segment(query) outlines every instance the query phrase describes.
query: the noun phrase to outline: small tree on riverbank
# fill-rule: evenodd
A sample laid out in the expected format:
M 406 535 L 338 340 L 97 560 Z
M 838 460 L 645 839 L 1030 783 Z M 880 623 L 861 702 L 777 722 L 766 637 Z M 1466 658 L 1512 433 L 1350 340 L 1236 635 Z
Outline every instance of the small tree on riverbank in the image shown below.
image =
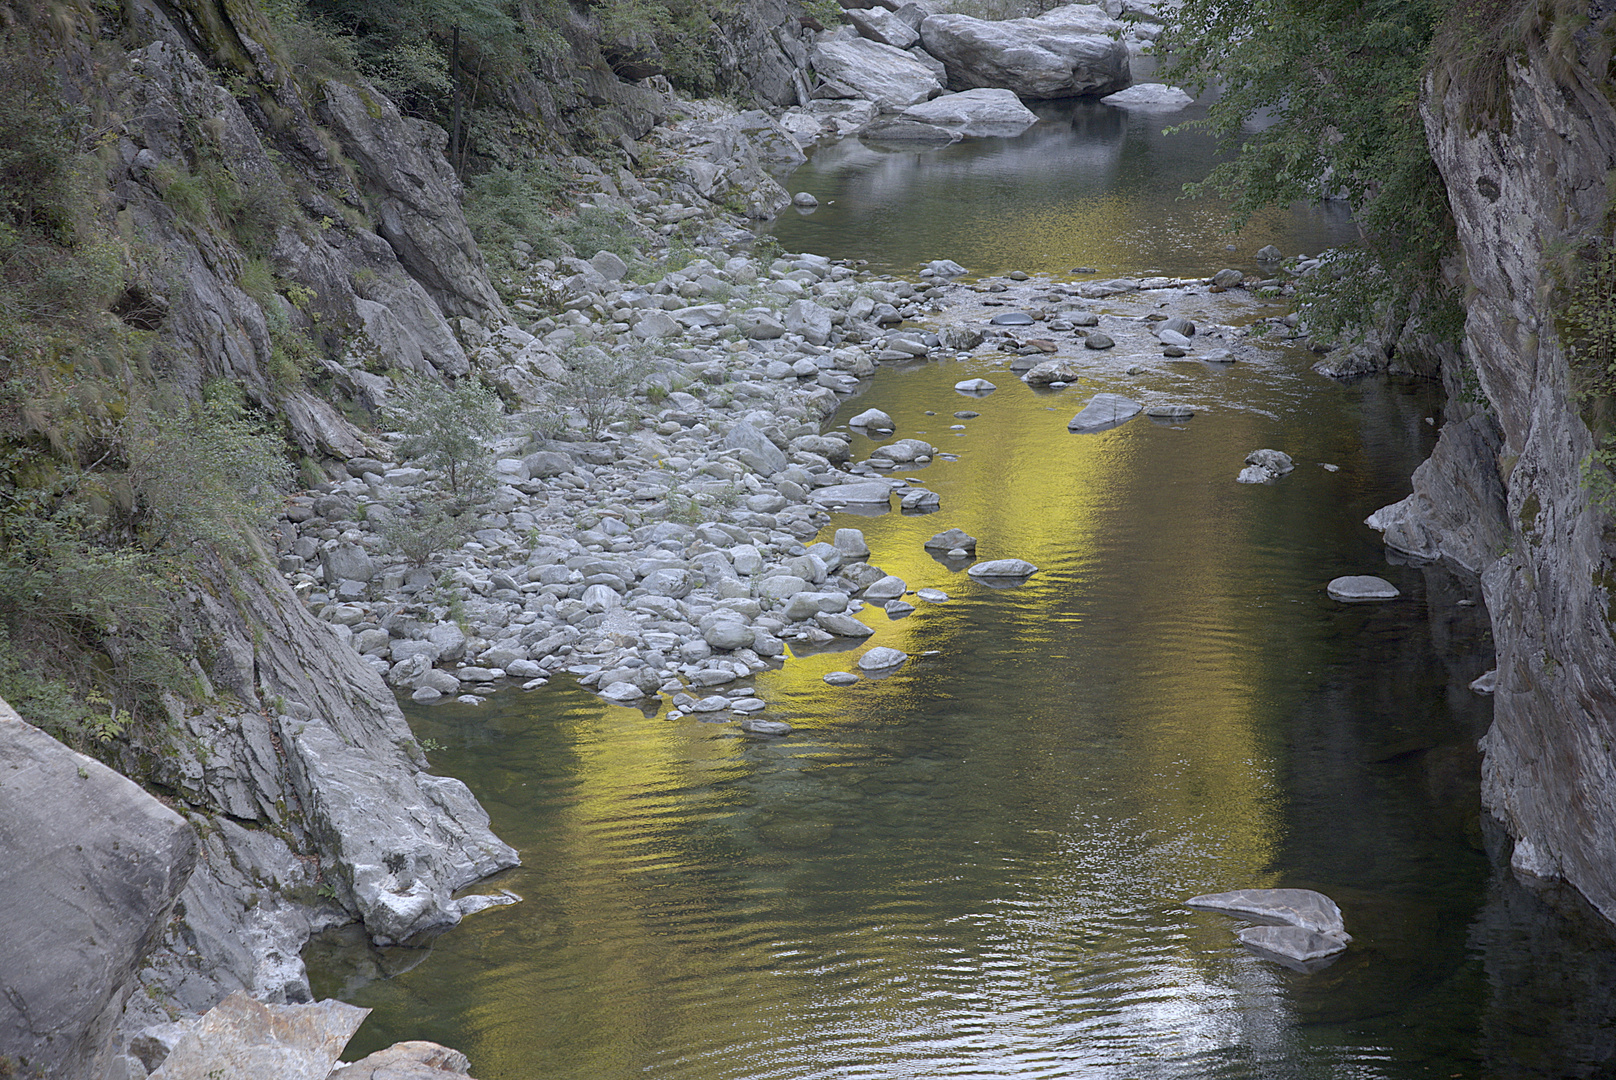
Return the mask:
M 452 387 L 420 380 L 401 382 L 392 401 L 384 408 L 384 418 L 406 437 L 399 446 L 403 455 L 443 474 L 454 496 L 470 495 L 487 488 L 493 481 L 488 443 L 497 433 L 504 412 L 496 394 L 470 378 Z

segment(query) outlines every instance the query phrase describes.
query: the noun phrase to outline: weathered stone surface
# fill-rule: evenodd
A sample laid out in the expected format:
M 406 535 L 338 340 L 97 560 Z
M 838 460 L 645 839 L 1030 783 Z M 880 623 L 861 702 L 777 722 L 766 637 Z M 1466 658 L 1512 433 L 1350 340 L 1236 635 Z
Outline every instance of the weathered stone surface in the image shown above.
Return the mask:
M 857 665 L 862 671 L 873 672 L 882 672 L 894 670 L 909 659 L 909 655 L 896 648 L 879 646 L 869 650 L 859 658 Z
M 1277 925 L 1289 925 L 1332 936 L 1345 943 L 1352 940 L 1346 932 L 1339 907 L 1328 897 L 1313 890 L 1286 888 L 1272 889 L 1245 889 L 1195 896 L 1184 902 L 1185 906 L 1237 916 Z
M 760 471 L 767 475 L 772 475 L 786 468 L 788 464 L 785 454 L 759 430 L 746 421 L 740 421 L 733 426 L 720 445 L 727 449 L 745 449 L 752 452 L 763 467 Z
M 1102 97 L 1102 103 L 1141 112 L 1171 112 L 1180 110 L 1192 103 L 1193 97 L 1180 88 L 1158 83 L 1142 83 Z
M 456 1050 L 429 1041 L 405 1041 L 368 1055 L 331 1073 L 330 1080 L 452 1080 L 469 1079 L 470 1062 L 465 1055 Z
M 883 110 L 894 111 L 925 101 L 941 92 L 942 87 L 932 70 L 903 50 L 868 40 L 824 40 L 815 46 L 812 53 L 814 68 L 821 76 L 844 84 Z
M 215 1080 L 238 1077 L 272 1077 L 276 1080 L 326 1080 L 347 1043 L 370 1010 L 333 1000 L 301 1005 L 265 1005 L 239 992 L 230 995 L 200 1018 L 177 1041 L 161 1066 L 152 1074 L 153 1080 Z
M 1081 411 L 1074 416 L 1068 424 L 1069 430 L 1082 433 L 1092 433 L 1107 430 L 1130 420 L 1142 410 L 1142 404 L 1117 394 L 1103 392 L 1094 395 Z
M 938 14 L 926 18 L 919 29 L 925 49 L 946 65 L 949 89 L 1006 88 L 1024 99 L 1046 99 L 1108 94 L 1129 86 L 1131 79 L 1127 46 L 1119 39 L 1123 27 L 1097 6 L 1075 4 L 1057 8 L 1035 18 L 986 21 L 959 14 Z
M 1337 577 L 1327 584 L 1327 592 L 1334 599 L 1345 602 L 1359 602 L 1382 601 L 1396 598 L 1400 593 L 1398 589 L 1390 583 L 1379 577 L 1363 575 Z
M 1038 122 L 1038 118 L 1011 90 L 995 88 L 977 88 L 954 94 L 946 94 L 906 109 L 900 114 L 900 118 L 947 129 L 968 137 L 1016 136 Z
M 157 940 L 195 863 L 198 841 L 187 822 L 130 781 L 23 721 L 0 699 L 0 909 L 6 913 L 0 940 L 0 1055 L 23 1059 L 50 1077 L 99 1077 L 111 1058 L 113 1030 L 142 960 Z
M 892 487 L 884 482 L 872 481 L 835 485 L 817 489 L 810 493 L 811 500 L 824 505 L 859 505 L 868 506 L 889 505 Z
M 883 8 L 873 8 L 868 10 L 849 9 L 845 16 L 863 38 L 900 49 L 906 50 L 918 43 L 920 34 L 913 26 Z
M 379 219 L 378 229 L 412 277 L 422 284 L 448 315 L 509 320 L 503 304 L 489 280 L 483 259 L 459 208 L 464 189 L 442 153 L 448 134 L 434 124 L 401 116 L 389 100 L 372 89 L 326 81 L 322 111 L 346 152 L 360 165 Z
M 461 781 L 416 771 L 400 756 L 382 756 L 344 742 L 335 725 L 322 719 L 299 720 L 284 716 L 278 724 L 293 780 L 313 834 L 335 861 L 336 886 L 363 918 L 367 930 L 379 944 L 405 942 L 449 927 L 467 910 L 467 901 L 452 899 L 452 892 L 520 861 L 515 851 L 491 833 L 486 814 Z M 376 679 L 377 692 L 387 693 Z
M 1509 542 L 1504 487 L 1498 471 L 1499 434 L 1491 415 L 1478 411 L 1468 417 L 1445 424 L 1430 458 L 1416 469 L 1412 477 L 1413 493 L 1401 501 L 1376 511 L 1365 523 L 1383 534 L 1388 548 L 1420 560 L 1445 559 L 1473 574 L 1479 574 Z
M 960 549 L 970 552 L 974 552 L 978 540 L 962 530 L 957 528 L 951 528 L 942 532 L 935 534 L 924 543 L 923 547 L 928 550 L 939 551 L 945 551 Z
M 850 614 L 822 611 L 813 617 L 815 622 L 828 633 L 841 637 L 863 638 L 872 635 L 874 630 Z

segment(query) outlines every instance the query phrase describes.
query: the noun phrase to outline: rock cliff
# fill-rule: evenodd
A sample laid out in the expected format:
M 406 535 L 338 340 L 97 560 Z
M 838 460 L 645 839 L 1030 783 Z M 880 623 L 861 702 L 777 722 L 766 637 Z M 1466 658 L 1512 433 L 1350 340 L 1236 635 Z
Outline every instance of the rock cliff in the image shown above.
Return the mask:
M 1575 368 L 1556 323 L 1564 285 L 1550 270 L 1555 253 L 1579 248 L 1597 236 L 1609 241 L 1610 178 L 1616 165 L 1616 112 L 1608 95 L 1608 60 L 1596 57 L 1599 25 L 1579 33 L 1534 36 L 1504 59 L 1502 107 L 1489 111 L 1475 99 L 1475 73 L 1441 67 L 1428 83 L 1423 108 L 1429 142 L 1449 192 L 1469 285 L 1464 349 L 1486 402 L 1485 415 L 1461 407 L 1416 480 L 1414 496 L 1377 516 L 1392 546 L 1480 570 L 1495 637 L 1498 660 L 1494 723 L 1483 742 L 1483 802 L 1514 837 L 1514 866 L 1523 873 L 1571 882 L 1608 918 L 1616 919 L 1616 863 L 1609 838 L 1616 834 L 1616 537 L 1609 513 L 1594 502 L 1584 473 L 1596 444 L 1583 417 Z M 1450 391 L 1466 373 L 1448 369 Z

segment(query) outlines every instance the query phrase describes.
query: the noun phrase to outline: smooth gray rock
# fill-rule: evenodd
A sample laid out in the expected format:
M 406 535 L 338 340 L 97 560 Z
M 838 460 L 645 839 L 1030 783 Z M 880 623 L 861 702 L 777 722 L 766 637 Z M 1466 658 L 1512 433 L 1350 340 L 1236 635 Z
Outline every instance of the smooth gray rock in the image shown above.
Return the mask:
M 908 438 L 877 446 L 870 454 L 871 461 L 881 461 L 897 464 L 903 464 L 922 459 L 929 459 L 935 455 L 936 448 L 923 440 Z
M 911 106 L 900 113 L 900 118 L 947 129 L 968 137 L 1016 136 L 1039 121 L 1037 115 L 1025 106 L 1012 90 L 997 88 L 976 88 L 959 93 L 942 95 L 927 102 Z
M 858 559 L 867 558 L 870 554 L 870 549 L 861 530 L 854 528 L 838 528 L 835 533 L 833 543 L 835 548 L 844 555 L 852 559 Z
M 197 859 L 197 837 L 185 820 L 130 781 L 92 759 L 71 750 L 23 720 L 0 699 L 0 908 L 6 915 L 0 938 L 0 1055 L 24 1059 L 48 1077 L 99 1077 L 112 1060 L 112 1033 L 144 959 L 159 938 Z
M 1345 602 L 1365 602 L 1391 600 L 1399 596 L 1400 592 L 1395 586 L 1379 577 L 1363 575 L 1337 577 L 1327 584 L 1327 592 L 1334 599 Z
M 1195 98 L 1180 88 L 1158 83 L 1141 83 L 1102 97 L 1102 103 L 1141 112 L 1171 112 L 1180 110 L 1193 103 Z
M 945 64 L 950 89 L 960 90 L 982 87 L 1008 89 L 1024 100 L 1108 94 L 1126 87 L 1131 83 L 1128 49 L 1120 37 L 1125 27 L 1092 5 L 1067 5 L 1033 18 L 987 21 L 957 14 L 936 14 L 925 19 L 919 28 L 924 49 Z
M 754 638 L 754 629 L 746 623 L 736 620 L 722 620 L 713 624 L 703 631 L 703 639 L 715 649 L 732 650 L 750 647 Z
M 1199 895 L 1184 901 L 1185 906 L 1253 919 L 1280 925 L 1290 925 L 1351 940 L 1346 934 L 1340 909 L 1328 896 L 1313 890 L 1286 888 L 1269 889 L 1242 889 L 1213 894 Z
M 721 445 L 724 449 L 744 449 L 756 454 L 765 475 L 773 475 L 785 469 L 789 463 L 784 453 L 760 431 L 751 424 L 743 420 L 736 423 L 726 435 Z
M 861 638 L 870 636 L 874 630 L 850 614 L 834 612 L 820 612 L 813 617 L 816 624 L 827 632 L 839 637 Z
M 821 77 L 844 84 L 882 110 L 896 111 L 929 99 L 942 91 L 942 85 L 930 69 L 905 51 L 886 44 L 861 39 L 849 40 L 831 39 L 816 44 L 811 52 L 814 69 Z
M 752 734 L 776 736 L 781 736 L 791 733 L 793 729 L 791 725 L 783 721 L 755 717 L 742 720 L 739 726 L 742 730 Z
M 1069 430 L 1082 433 L 1100 432 L 1115 427 L 1131 419 L 1142 411 L 1142 404 L 1117 394 L 1103 392 L 1094 395 L 1081 411 L 1074 416 L 1068 425 Z
M 811 500 L 822 505 L 850 505 L 869 506 L 890 505 L 891 486 L 878 480 L 837 485 L 816 489 L 808 494 Z
M 370 582 L 376 574 L 375 563 L 365 549 L 355 544 L 340 543 L 320 552 L 328 584 L 342 580 Z
M 888 671 L 893 670 L 905 663 L 909 658 L 908 654 L 896 648 L 879 646 L 869 650 L 858 659 L 857 666 L 863 671 Z
M 997 389 L 996 385 L 986 379 L 980 378 L 975 378 L 957 382 L 954 386 L 955 390 L 969 395 L 980 396 L 990 393 Z
M 822 678 L 825 683 L 834 686 L 848 686 L 859 682 L 859 676 L 853 673 L 842 671 L 834 671 L 825 674 Z
M 951 528 L 930 537 L 923 545 L 924 549 L 936 551 L 947 551 L 957 549 L 962 549 L 969 552 L 974 552 L 977 544 L 976 539 L 958 528 Z
M 941 509 L 941 496 L 937 493 L 925 488 L 916 488 L 904 494 L 900 501 L 900 507 L 902 511 L 929 513 Z
M 1084 337 L 1084 345 L 1086 349 L 1098 351 L 1109 349 L 1115 347 L 1115 341 L 1108 335 L 1096 331 L 1088 334 Z
M 991 325 L 1004 326 L 1028 326 L 1033 325 L 1037 322 L 1029 313 L 1018 311 L 999 313 L 989 320 Z
M 1025 578 L 1036 572 L 1038 568 L 1025 560 L 1011 558 L 994 560 L 974 564 L 967 569 L 967 574 L 973 578 L 986 579 L 1018 579 Z
M 1303 970 L 1317 970 L 1309 966 L 1339 955 L 1348 946 L 1341 939 L 1294 926 L 1257 926 L 1241 929 L 1236 936 L 1242 944 L 1264 956 Z
M 870 408 L 856 415 L 848 421 L 849 426 L 857 428 L 866 428 L 888 430 L 893 430 L 894 424 L 890 415 L 878 409 Z
M 919 41 L 919 34 L 915 28 L 884 8 L 876 7 L 868 9 L 846 9 L 844 16 L 854 27 L 862 38 L 907 51 Z
M 863 589 L 863 597 L 874 601 L 894 599 L 903 595 L 907 588 L 906 584 L 903 579 L 893 575 L 886 575 Z
M 370 1010 L 332 999 L 313 1004 L 276 1005 L 259 1003 L 240 991 L 226 997 L 193 1024 L 185 1034 L 178 1039 L 161 1066 L 152 1075 L 152 1080 L 217 1080 L 221 1078 L 260 1077 L 278 1080 L 326 1080 L 345 1046 Z

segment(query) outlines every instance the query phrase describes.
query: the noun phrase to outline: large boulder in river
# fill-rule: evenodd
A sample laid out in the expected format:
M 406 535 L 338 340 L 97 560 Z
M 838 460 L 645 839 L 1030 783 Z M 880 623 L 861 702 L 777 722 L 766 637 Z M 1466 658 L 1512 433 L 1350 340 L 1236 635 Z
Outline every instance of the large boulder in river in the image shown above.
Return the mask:
M 925 50 L 945 64 L 949 89 L 962 90 L 983 87 L 1010 89 L 1023 99 L 1048 99 L 1106 95 L 1125 88 L 1132 83 L 1127 46 L 1120 38 L 1123 26 L 1096 6 L 1077 4 L 1057 8 L 1037 17 L 988 22 L 960 14 L 938 14 L 926 18 L 919 29 Z
M 942 91 L 942 85 L 934 73 L 924 64 L 902 49 L 863 39 L 824 41 L 815 46 L 812 56 L 814 67 L 820 76 L 844 84 L 885 111 L 896 111 L 929 99 Z
M 947 94 L 908 108 L 900 114 L 900 118 L 943 128 L 969 137 L 1016 136 L 1039 120 L 1037 115 L 1024 106 L 1013 91 L 997 88 L 979 88 L 953 94 Z
M 66 746 L 24 721 L 0 699 L 0 904 L 5 912 L 5 929 L 0 935 L 0 1053 L 27 1062 L 26 1074 L 56 1077 L 100 1077 L 109 1061 L 113 1032 L 140 965 L 158 939 L 196 862 L 197 837 L 185 820 L 123 776 Z

